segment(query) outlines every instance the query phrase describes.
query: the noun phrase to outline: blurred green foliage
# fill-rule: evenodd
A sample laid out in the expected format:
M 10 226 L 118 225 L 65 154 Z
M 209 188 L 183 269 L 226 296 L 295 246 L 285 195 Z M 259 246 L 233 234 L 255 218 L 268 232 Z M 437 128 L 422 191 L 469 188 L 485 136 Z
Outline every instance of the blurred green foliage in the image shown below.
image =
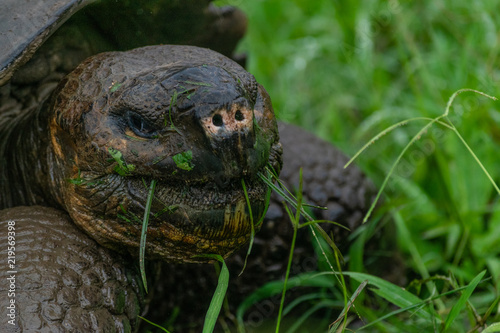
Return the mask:
M 249 30 L 239 50 L 248 54 L 248 69 L 270 93 L 276 113 L 280 119 L 298 124 L 342 148 L 347 154 L 352 155 L 374 135 L 395 123 L 412 117 L 435 117 L 443 113 L 450 96 L 460 88 L 472 88 L 500 98 L 500 1 L 390 1 L 360 0 L 348 1 L 264 0 L 242 1 L 218 1 L 243 8 L 249 18 Z M 436 124 L 405 154 L 384 192 L 386 205 L 392 209 L 401 252 L 408 267 L 407 281 L 445 275 L 457 286 L 465 286 L 485 268 L 492 279 L 488 282 L 480 284 L 469 299 L 475 310 L 468 306 L 448 331 L 466 332 L 500 320 L 498 304 L 500 281 L 500 197 L 472 157 L 453 132 Z M 473 93 L 464 93 L 457 98 L 450 111 L 450 119 L 498 184 L 500 179 L 500 103 Z M 379 186 L 398 154 L 425 123 L 413 122 L 395 130 L 374 143 L 356 161 Z M 448 313 L 460 295 L 451 295 L 432 305 L 441 313 Z M 409 323 L 402 320 L 379 330 L 396 332 Z M 436 284 L 423 283 L 419 296 L 425 298 L 433 292 L 430 288 Z M 440 331 L 439 322 L 421 324 L 432 331 Z M 452 287 L 447 283 L 442 283 L 440 292 Z

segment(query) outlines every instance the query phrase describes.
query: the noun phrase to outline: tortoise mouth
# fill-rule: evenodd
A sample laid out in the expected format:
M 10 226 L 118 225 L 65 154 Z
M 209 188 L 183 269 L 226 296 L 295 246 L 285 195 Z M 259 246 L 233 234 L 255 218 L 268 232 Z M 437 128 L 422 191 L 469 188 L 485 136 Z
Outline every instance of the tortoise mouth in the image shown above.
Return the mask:
M 202 239 L 214 241 L 221 241 L 238 238 L 242 236 L 248 236 L 252 230 L 252 223 L 256 224 L 264 213 L 266 204 L 265 200 L 268 189 L 267 185 L 257 177 L 244 179 L 247 192 L 247 197 L 240 179 L 231 181 L 222 187 L 212 182 L 173 184 L 158 181 L 153 197 L 149 217 L 148 232 L 158 237 L 174 229 L 183 234 Z M 148 188 L 144 185 L 151 183 L 152 179 L 127 179 L 129 197 L 132 203 L 129 212 L 135 215 L 144 216 L 148 194 Z
M 218 254 L 226 257 L 248 241 L 254 228 L 255 232 L 260 228 L 258 224 L 266 210 L 266 200 L 268 196 L 268 187 L 258 174 L 243 178 L 247 192 L 246 197 L 241 179 L 231 179 L 222 186 L 211 181 L 197 182 L 170 183 L 161 179 L 157 182 L 150 209 L 146 240 L 147 259 L 159 259 L 175 262 L 205 262 L 211 259 L 198 257 L 203 254 Z M 90 186 L 82 185 L 73 187 L 76 195 L 69 195 L 66 208 L 75 222 L 102 245 L 121 252 L 125 251 L 137 256 L 140 242 L 151 177 L 129 176 L 123 177 L 113 173 L 93 181 Z
M 208 258 L 198 257 L 203 254 L 218 254 L 226 257 L 249 240 L 253 229 L 257 231 L 261 225 L 256 225 L 264 214 L 266 209 L 267 185 L 257 177 L 253 179 L 245 179 L 247 197 L 240 180 L 233 180 L 223 188 L 209 182 L 192 184 L 186 183 L 176 186 L 158 181 L 149 214 L 146 247 L 149 258 L 161 258 L 171 261 L 194 262 L 206 262 Z M 148 195 L 147 180 L 129 179 L 128 184 L 129 197 L 134 204 L 129 206 L 130 211 L 141 217 L 145 214 L 145 204 Z M 142 225 L 136 224 L 134 238 L 139 242 Z

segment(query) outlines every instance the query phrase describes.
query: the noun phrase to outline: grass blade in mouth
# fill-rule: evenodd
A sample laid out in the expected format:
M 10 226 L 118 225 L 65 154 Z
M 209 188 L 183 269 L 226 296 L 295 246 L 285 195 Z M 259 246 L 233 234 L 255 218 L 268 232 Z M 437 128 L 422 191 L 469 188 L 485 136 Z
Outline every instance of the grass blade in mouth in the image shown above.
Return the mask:
M 152 201 L 154 196 L 154 192 L 156 184 L 156 180 L 152 180 L 150 186 L 147 199 L 146 206 L 144 214 L 142 229 L 141 234 L 139 254 L 139 259 L 141 276 L 144 288 L 147 294 L 148 293 L 145 267 L 145 256 L 146 236 L 147 228 L 149 220 L 149 216 L 150 214 Z
M 264 219 L 266 214 L 269 207 L 271 193 L 271 189 L 268 185 L 268 189 L 266 195 L 265 203 L 265 207 L 264 211 L 257 224 L 254 223 L 252 210 L 248 194 L 244 180 L 242 179 L 241 181 L 244 192 L 245 197 L 249 211 L 250 220 L 251 226 L 251 236 L 249 245 L 242 270 L 241 271 L 238 276 L 242 275 L 246 267 L 248 258 L 251 252 L 254 240 L 255 234 L 255 226 L 261 225 Z
M 226 265 L 222 256 L 214 254 L 208 254 L 201 257 L 204 257 L 214 259 L 222 263 L 222 267 L 219 275 L 218 282 L 216 289 L 213 296 L 208 310 L 206 314 L 203 330 L 203 333 L 209 333 L 213 332 L 216 323 L 225 298 L 225 297 L 229 282 L 229 271 Z

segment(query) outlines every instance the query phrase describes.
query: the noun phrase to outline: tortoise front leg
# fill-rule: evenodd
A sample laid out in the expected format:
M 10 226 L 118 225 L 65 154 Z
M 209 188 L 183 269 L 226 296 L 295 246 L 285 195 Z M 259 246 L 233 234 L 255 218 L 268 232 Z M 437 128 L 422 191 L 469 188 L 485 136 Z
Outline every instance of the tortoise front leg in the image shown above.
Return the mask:
M 0 272 L 0 332 L 136 332 L 139 325 L 138 317 L 146 302 L 137 271 L 119 255 L 100 246 L 74 226 L 67 214 L 52 208 L 34 206 L 30 207 L 18 207 L 0 211 L 0 242 L 2 257 L 2 266 Z

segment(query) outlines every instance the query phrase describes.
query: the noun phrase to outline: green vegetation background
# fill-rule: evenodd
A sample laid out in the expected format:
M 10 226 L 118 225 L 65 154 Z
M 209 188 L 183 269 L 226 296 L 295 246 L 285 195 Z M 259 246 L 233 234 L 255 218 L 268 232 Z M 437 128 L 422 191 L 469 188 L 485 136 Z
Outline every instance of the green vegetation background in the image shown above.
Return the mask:
M 233 4 L 243 9 L 249 17 L 249 29 L 240 50 L 248 54 L 247 68 L 270 93 L 276 113 L 280 119 L 300 125 L 338 146 L 351 156 L 377 133 L 402 120 L 415 117 L 435 117 L 443 113 L 450 95 L 460 88 L 472 88 L 500 98 L 500 1 L 419 1 L 251 0 L 218 1 L 218 4 Z M 500 320 L 498 303 L 500 279 L 500 197 L 477 164 L 454 133 L 441 126 L 433 126 L 404 156 L 384 193 L 387 208 L 393 215 L 399 250 L 407 267 L 407 289 L 423 298 L 466 285 L 484 269 L 489 280 L 478 285 L 461 314 L 448 331 L 453 332 L 475 331 Z M 500 180 L 500 103 L 472 93 L 464 93 L 457 98 L 451 110 L 450 118 L 498 184 Z M 375 143 L 356 161 L 379 187 L 399 153 L 425 123 L 417 121 L 398 128 Z M 430 332 L 444 330 L 439 320 L 421 323 L 410 329 L 418 320 L 409 313 L 389 318 L 376 328 L 381 331 L 399 332 L 403 327 L 420 332 L 424 326 Z M 441 318 L 445 318 L 459 297 L 460 293 L 442 298 L 431 304 Z M 377 311 L 366 310 L 365 322 L 389 312 L 381 299 Z M 408 285 L 414 279 L 424 279 L 439 276 L 434 292 L 425 282 Z

